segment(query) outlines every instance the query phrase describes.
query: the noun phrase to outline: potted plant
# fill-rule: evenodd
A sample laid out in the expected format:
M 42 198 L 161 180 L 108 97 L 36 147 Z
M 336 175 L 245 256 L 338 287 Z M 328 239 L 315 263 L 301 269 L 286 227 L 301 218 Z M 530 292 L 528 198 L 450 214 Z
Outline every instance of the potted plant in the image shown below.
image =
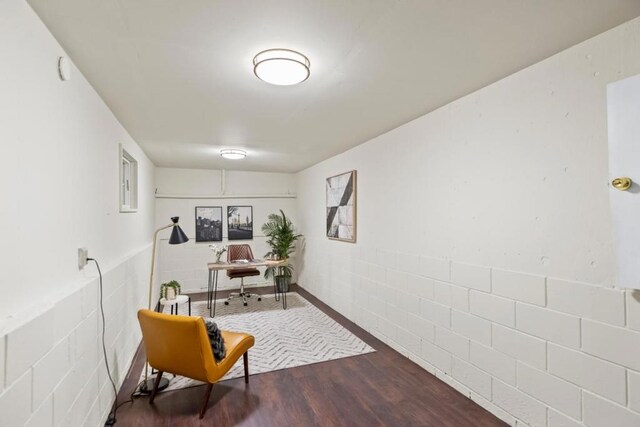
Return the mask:
M 268 221 L 262 227 L 262 231 L 267 238 L 267 244 L 271 247 L 271 251 L 264 256 L 283 261 L 280 265 L 276 266 L 267 267 L 263 276 L 267 279 L 274 277 L 279 292 L 288 292 L 293 270 L 293 266 L 287 262 L 294 249 L 294 244 L 301 235 L 295 233 L 295 229 L 290 219 L 285 216 L 284 212 L 280 209 L 280 214 L 273 213 L 268 216 Z
M 168 300 L 172 300 L 176 298 L 180 294 L 181 288 L 180 284 L 177 281 L 173 280 L 162 284 L 160 288 L 160 297 Z

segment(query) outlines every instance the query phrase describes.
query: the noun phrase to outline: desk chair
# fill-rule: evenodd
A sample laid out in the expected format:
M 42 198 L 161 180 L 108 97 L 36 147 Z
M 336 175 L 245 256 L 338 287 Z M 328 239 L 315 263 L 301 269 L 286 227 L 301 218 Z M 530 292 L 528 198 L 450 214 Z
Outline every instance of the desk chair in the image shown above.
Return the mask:
M 162 374 L 166 372 L 187 377 L 207 383 L 204 401 L 200 414 L 200 420 L 204 417 L 213 385 L 231 369 L 241 355 L 244 359 L 244 365 L 245 383 L 248 383 L 248 351 L 255 343 L 254 337 L 248 334 L 225 331 L 221 331 L 226 346 L 226 357 L 220 362 L 215 361 L 203 317 L 194 317 L 157 313 L 150 310 L 143 309 L 138 311 L 138 317 L 142 332 L 144 345 L 149 364 L 153 368 L 159 371 L 156 378 L 149 403 L 153 404 Z
M 244 306 L 247 306 L 247 298 L 251 298 L 252 294 L 245 291 L 243 279 L 246 277 L 256 276 L 260 275 L 260 271 L 257 268 L 249 267 L 248 268 L 227 270 L 227 275 L 230 279 L 241 278 L 241 285 L 239 293 L 230 293 L 227 299 L 224 303 L 226 306 L 234 298 L 238 297 L 242 298 Z M 228 245 L 227 250 L 227 262 L 231 263 L 238 260 L 246 260 L 250 261 L 254 259 L 251 248 L 248 244 L 239 244 L 237 245 Z M 258 301 L 261 301 L 261 297 L 258 294 Z

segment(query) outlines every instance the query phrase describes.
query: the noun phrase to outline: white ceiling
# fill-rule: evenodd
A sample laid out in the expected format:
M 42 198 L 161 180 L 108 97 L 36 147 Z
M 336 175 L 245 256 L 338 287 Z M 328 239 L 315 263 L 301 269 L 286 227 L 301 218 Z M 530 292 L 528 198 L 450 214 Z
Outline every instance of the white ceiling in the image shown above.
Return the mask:
M 412 1 L 372 0 L 243 0 L 28 0 L 80 69 L 156 165 L 171 167 L 282 171 L 297 171 L 359 144 L 575 44 L 640 15 L 640 0 L 434 0 Z M 305 83 L 290 87 L 272 86 L 257 79 L 252 73 L 252 58 L 258 51 L 276 46 L 297 49 L 311 59 L 311 76 Z M 219 158 L 218 149 L 225 147 L 244 147 L 250 156 L 241 162 Z

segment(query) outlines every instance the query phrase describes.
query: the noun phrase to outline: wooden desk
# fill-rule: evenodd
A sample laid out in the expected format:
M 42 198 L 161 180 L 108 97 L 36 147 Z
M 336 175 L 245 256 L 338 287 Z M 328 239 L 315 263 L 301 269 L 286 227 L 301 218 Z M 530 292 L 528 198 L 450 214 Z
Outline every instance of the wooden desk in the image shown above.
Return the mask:
M 211 317 L 215 317 L 216 300 L 217 294 L 218 274 L 220 271 L 227 270 L 241 269 L 263 267 L 276 267 L 286 262 L 284 261 L 258 260 L 254 260 L 249 262 L 243 263 L 234 262 L 230 263 L 226 262 L 212 262 L 207 264 L 209 272 L 208 279 L 208 288 L 207 299 L 208 303 L 207 307 L 210 311 Z M 286 294 L 284 291 L 281 295 L 276 285 L 274 276 L 274 290 L 276 301 L 280 301 L 281 296 L 283 303 L 283 308 L 286 309 Z

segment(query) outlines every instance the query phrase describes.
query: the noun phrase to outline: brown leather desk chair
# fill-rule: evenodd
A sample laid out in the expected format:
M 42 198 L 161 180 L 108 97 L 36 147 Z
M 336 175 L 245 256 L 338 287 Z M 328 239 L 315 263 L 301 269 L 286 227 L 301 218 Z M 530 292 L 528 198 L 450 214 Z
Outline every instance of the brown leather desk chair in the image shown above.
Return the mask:
M 245 268 L 233 269 L 227 270 L 227 275 L 230 279 L 241 278 L 241 284 L 240 291 L 236 293 L 230 293 L 224 304 L 228 305 L 230 300 L 237 297 L 242 298 L 244 306 L 247 306 L 247 299 L 253 295 L 245 291 L 243 278 L 260 275 L 260 271 L 256 268 L 250 267 Z M 246 244 L 239 244 L 237 245 L 228 245 L 227 256 L 227 262 L 231 263 L 238 260 L 246 260 L 250 261 L 254 259 L 250 245 Z M 258 301 L 261 301 L 261 297 L 258 295 Z
M 226 346 L 226 357 L 220 362 L 215 361 L 203 317 L 196 317 L 165 314 L 143 309 L 138 311 L 138 318 L 142 329 L 143 341 L 148 361 L 151 367 L 159 371 L 154 386 L 149 403 L 153 404 L 162 373 L 166 372 L 191 378 L 208 384 L 203 405 L 199 418 L 203 418 L 207 409 L 209 397 L 214 383 L 224 376 L 242 355 L 244 360 L 245 383 L 248 383 L 248 351 L 255 343 L 254 337 L 248 334 L 225 331 L 221 331 Z

